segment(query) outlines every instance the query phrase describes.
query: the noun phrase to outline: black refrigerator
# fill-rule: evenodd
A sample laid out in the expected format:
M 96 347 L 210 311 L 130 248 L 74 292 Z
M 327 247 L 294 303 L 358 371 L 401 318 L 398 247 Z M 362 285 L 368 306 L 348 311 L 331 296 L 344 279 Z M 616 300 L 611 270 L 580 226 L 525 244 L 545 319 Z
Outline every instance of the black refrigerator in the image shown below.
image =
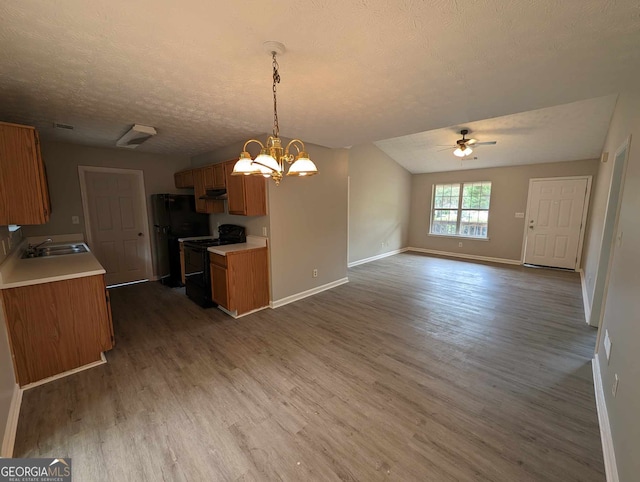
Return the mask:
M 186 237 L 206 236 L 210 235 L 209 224 L 209 214 L 196 213 L 194 195 L 154 194 L 151 196 L 153 219 L 153 240 L 155 252 L 155 271 L 163 283 L 169 286 L 181 286 L 181 275 L 178 239 Z

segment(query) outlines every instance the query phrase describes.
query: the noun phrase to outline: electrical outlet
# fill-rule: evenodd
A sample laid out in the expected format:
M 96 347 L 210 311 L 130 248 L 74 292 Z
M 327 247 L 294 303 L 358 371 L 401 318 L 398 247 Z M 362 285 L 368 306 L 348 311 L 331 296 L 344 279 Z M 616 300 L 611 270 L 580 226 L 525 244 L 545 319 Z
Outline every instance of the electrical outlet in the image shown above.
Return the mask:
M 262 229 L 262 236 L 267 237 L 268 235 L 267 231 L 267 227 L 265 226 L 263 226 Z
M 608 330 L 605 330 L 604 347 L 607 360 L 607 362 L 609 362 L 612 345 L 611 339 L 610 339 L 609 335 Z
M 72 224 L 75 224 L 76 225 L 80 223 L 79 216 L 72 216 Z
M 318 276 L 318 271 L 317 269 L 313 269 L 312 273 L 312 277 L 315 278 L 319 277 Z
M 463 243 L 461 242 L 459 242 L 458 245 L 458 247 L 463 247 Z
M 521 212 L 516 212 L 515 214 L 515 218 L 524 218 L 525 213 Z
M 617 374 L 614 374 L 614 380 L 612 388 L 612 394 L 615 398 L 616 396 L 619 382 L 619 378 Z

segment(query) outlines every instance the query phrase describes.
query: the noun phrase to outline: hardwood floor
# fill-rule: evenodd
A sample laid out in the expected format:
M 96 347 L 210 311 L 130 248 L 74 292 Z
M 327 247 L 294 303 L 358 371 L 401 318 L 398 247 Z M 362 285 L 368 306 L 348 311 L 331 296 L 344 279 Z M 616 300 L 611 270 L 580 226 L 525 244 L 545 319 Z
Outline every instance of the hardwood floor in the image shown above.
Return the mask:
M 275 310 L 268 309 L 235 321 L 216 310 L 203 310 L 176 291 L 151 282 L 112 290 L 112 304 L 117 346 L 107 354 L 108 364 L 24 392 L 16 443 L 15 457 L 72 456 L 75 481 L 123 480 L 282 480 L 563 481 L 605 481 L 590 363 L 597 331 L 584 323 L 579 277 L 575 273 L 476 263 L 404 253 L 349 270 L 350 283 Z

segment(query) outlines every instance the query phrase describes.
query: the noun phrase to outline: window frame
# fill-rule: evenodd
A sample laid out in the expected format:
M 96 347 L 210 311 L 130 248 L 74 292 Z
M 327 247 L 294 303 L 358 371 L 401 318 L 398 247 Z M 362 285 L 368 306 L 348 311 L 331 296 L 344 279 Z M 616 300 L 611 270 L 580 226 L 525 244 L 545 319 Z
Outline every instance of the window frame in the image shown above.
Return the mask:
M 428 231 L 428 236 L 433 236 L 445 238 L 458 238 L 485 241 L 489 241 L 489 223 L 491 207 L 491 199 L 493 184 L 491 180 L 484 180 L 482 181 L 458 181 L 434 183 L 432 185 L 430 216 Z M 489 196 L 489 207 L 485 209 L 481 208 L 470 209 L 470 208 L 463 209 L 463 200 L 464 186 L 467 184 L 485 184 L 490 184 L 491 190 Z M 487 211 L 487 232 L 486 236 L 472 236 L 460 234 L 461 220 L 463 211 Z M 433 232 L 433 221 L 436 210 L 442 210 L 457 211 L 456 226 L 456 233 L 452 234 L 451 233 L 443 234 Z M 435 199 L 437 186 L 452 186 L 459 185 L 458 206 L 456 209 L 450 208 L 435 208 Z

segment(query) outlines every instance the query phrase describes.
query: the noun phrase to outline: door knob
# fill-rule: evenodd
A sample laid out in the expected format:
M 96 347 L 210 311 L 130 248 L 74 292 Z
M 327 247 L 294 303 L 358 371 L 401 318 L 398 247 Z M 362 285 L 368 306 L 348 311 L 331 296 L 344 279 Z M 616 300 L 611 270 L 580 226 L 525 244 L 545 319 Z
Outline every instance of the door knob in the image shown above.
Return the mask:
M 141 233 L 140 231 L 138 234 L 139 237 L 142 237 L 143 235 L 142 231 Z

